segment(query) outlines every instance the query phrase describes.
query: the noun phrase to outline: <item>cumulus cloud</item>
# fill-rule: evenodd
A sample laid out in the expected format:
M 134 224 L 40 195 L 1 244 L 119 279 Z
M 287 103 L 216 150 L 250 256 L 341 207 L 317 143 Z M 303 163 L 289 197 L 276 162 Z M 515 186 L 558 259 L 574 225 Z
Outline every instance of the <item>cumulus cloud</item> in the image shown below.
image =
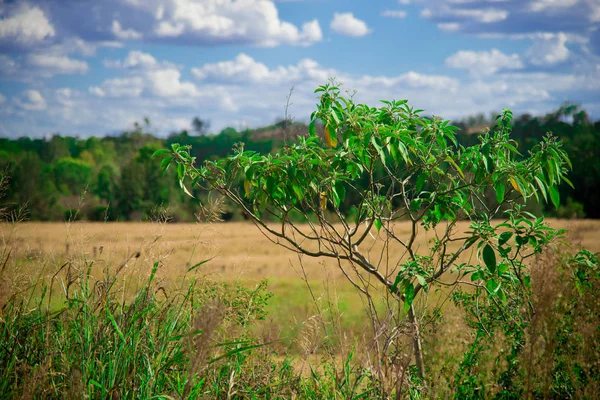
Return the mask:
M 501 70 L 513 70 L 522 69 L 524 65 L 519 55 L 515 54 L 507 55 L 496 49 L 489 51 L 474 51 L 462 50 L 452 55 L 445 60 L 445 65 L 451 68 L 466 69 L 472 74 L 477 76 L 484 75 L 492 75 Z
M 561 32 L 556 34 L 548 33 L 537 35 L 534 39 L 533 45 L 527 50 L 525 54 L 531 64 L 539 66 L 551 66 L 565 61 L 569 58 L 570 52 L 566 46 L 567 40 L 567 35 Z
M 182 80 L 180 68 L 170 63 L 157 61 L 152 55 L 139 51 L 130 51 L 124 60 L 105 61 L 105 65 L 109 67 L 126 69 L 129 74 L 125 77 L 107 79 L 99 86 L 88 87 L 88 92 L 97 97 L 139 97 L 144 93 L 149 96 L 164 97 L 181 97 L 186 98 L 198 96 L 199 92 L 193 83 Z
M 37 111 L 46 109 L 47 105 L 45 100 L 42 96 L 39 91 L 35 90 L 25 90 L 21 95 L 21 96 L 15 99 L 15 104 L 24 110 L 31 111 Z
M 5 13 L 5 9 L 0 7 L 0 40 L 6 40 L 15 41 L 23 45 L 27 45 L 36 44 L 42 42 L 46 39 L 55 36 L 56 32 L 54 27 L 50 22 L 43 11 L 37 7 L 32 7 L 26 4 L 21 5 Z
M 330 28 L 335 32 L 342 35 L 356 37 L 367 35 L 370 31 L 366 23 L 361 20 L 356 18 L 352 13 L 348 12 L 349 13 L 335 13 L 332 20 L 330 24 Z
M 50 78 L 56 75 L 63 75 L 84 74 L 88 72 L 89 67 L 87 62 L 56 53 L 42 52 L 32 52 L 27 54 L 16 56 L 0 55 L 0 79 L 4 79 L 22 81 L 35 81 Z
M 119 21 L 113 19 L 111 31 L 117 39 L 123 40 L 134 39 L 141 39 L 143 35 L 139 32 L 133 29 L 123 29 Z
M 95 96 L 99 97 L 103 97 L 107 94 L 105 92 L 102 88 L 95 86 L 88 88 L 89 93 Z
M 529 9 L 534 12 L 548 11 L 553 10 L 560 10 L 571 7 L 579 2 L 579 0 L 535 0 L 529 4 Z
M 259 83 L 269 85 L 280 85 L 284 83 L 292 84 L 308 80 L 312 80 L 325 81 L 328 77 L 336 74 L 335 70 L 328 70 L 320 66 L 316 61 L 309 59 L 304 59 L 300 61 L 295 65 L 285 66 L 280 66 L 270 70 L 265 64 L 258 62 L 251 57 L 241 52 L 234 60 L 224 61 L 211 64 L 209 63 L 197 68 L 192 68 L 192 73 L 199 81 L 238 83 Z
M 587 37 L 593 28 L 594 14 L 600 19 L 600 3 L 596 0 L 530 0 L 508 1 L 473 0 L 422 0 L 417 4 L 422 5 L 421 16 L 437 24 L 440 29 L 451 31 L 458 31 L 478 36 L 511 37 L 515 35 L 562 31 Z
M 306 21 L 300 28 L 293 24 L 280 19 L 276 5 L 271 0 L 248 0 L 244 1 L 224 0 L 204 0 L 200 2 L 192 0 L 150 0 L 144 1 L 129 0 L 119 4 L 120 8 L 141 12 L 136 25 L 128 29 L 129 37 L 137 33 L 150 40 L 154 39 L 159 40 L 179 39 L 191 44 L 203 45 L 220 43 L 224 44 L 235 43 L 271 47 L 283 44 L 306 46 L 322 40 L 322 33 L 318 20 Z
M 37 70 L 45 76 L 51 76 L 59 74 L 85 74 L 88 70 L 88 64 L 84 61 L 74 59 L 64 56 L 49 54 L 28 54 L 27 61 L 28 66 Z
M 124 60 L 106 60 L 104 63 L 106 67 L 113 68 L 143 68 L 147 69 L 152 68 L 159 66 L 159 64 L 153 56 L 147 53 L 139 51 L 130 51 L 127 56 Z

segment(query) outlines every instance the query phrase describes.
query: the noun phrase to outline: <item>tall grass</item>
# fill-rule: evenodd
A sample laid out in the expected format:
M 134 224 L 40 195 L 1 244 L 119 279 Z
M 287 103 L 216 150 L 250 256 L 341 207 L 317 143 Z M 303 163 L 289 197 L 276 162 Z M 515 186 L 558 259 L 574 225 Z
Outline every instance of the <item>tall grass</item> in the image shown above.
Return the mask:
M 25 288 L 10 287 L 6 272 L 11 253 L 6 251 L 1 265 L 2 289 L 0 296 L 0 398 L 71 398 L 122 399 L 175 398 L 179 399 L 210 398 L 363 398 L 374 391 L 367 371 L 355 362 L 351 350 L 344 360 L 330 358 L 317 365 L 309 365 L 307 374 L 293 367 L 294 359 L 276 354 L 271 343 L 258 340 L 256 322 L 264 318 L 266 302 L 270 298 L 264 281 L 252 289 L 190 277 L 187 287 L 169 290 L 159 284 L 155 275 L 161 264 L 155 263 L 148 279 L 135 293 L 125 294 L 119 284 L 121 268 L 99 280 L 93 274 L 94 263 L 83 261 L 81 265 L 65 263 L 49 279 L 37 278 Z

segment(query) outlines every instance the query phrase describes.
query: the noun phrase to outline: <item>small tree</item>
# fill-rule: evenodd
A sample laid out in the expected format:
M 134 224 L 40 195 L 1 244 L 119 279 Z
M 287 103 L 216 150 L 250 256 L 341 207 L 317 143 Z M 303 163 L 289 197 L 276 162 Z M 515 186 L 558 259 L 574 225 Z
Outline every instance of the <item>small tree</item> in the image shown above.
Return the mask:
M 541 219 L 524 211 L 521 205 L 531 197 L 559 203 L 557 186 L 565 179 L 569 161 L 559 142 L 549 136 L 527 156 L 521 155 L 510 138 L 512 113 L 507 109 L 496 118 L 497 126 L 481 137 L 479 144 L 465 149 L 455 141 L 454 128 L 448 121 L 422 117 L 404 101 L 383 101 L 380 108 L 355 103 L 352 97 L 344 97 L 335 83 L 331 82 L 316 89 L 319 96 L 318 108 L 311 116 L 309 135 L 273 154 L 262 155 L 244 150 L 243 143 L 236 148 L 232 156 L 196 167 L 187 147 L 174 144 L 171 149 L 156 152 L 167 156 L 161 163 L 164 170 L 175 160 L 181 187 L 186 191 L 186 178 L 206 189 L 217 191 L 235 203 L 274 242 L 300 254 L 334 259 L 349 281 L 367 298 L 371 311 L 377 312 L 374 297 L 378 295 L 385 297 L 388 329 L 380 351 L 384 353 L 397 346 L 399 327 L 409 326 L 417 377 L 423 381 L 426 375 L 421 339 L 420 324 L 426 309 L 418 306 L 434 287 L 468 285 L 487 292 L 502 313 L 504 304 L 529 285 L 527 258 L 541 251 L 543 245 L 561 232 L 548 228 Z M 427 248 L 417 248 L 415 242 L 420 229 L 432 231 L 435 237 Z M 384 243 L 375 255 L 367 242 L 373 234 Z M 410 233 L 400 235 L 395 223 L 400 220 L 410 221 Z M 401 259 L 391 259 L 387 248 L 398 246 L 405 251 Z M 458 220 L 471 220 L 470 230 L 464 233 L 455 228 Z M 459 262 L 468 251 L 477 256 L 467 262 Z M 315 127 L 319 121 L 324 127 L 322 138 L 317 134 Z M 377 331 L 380 319 L 374 318 L 373 326 Z M 307 224 L 297 224 L 299 215 Z

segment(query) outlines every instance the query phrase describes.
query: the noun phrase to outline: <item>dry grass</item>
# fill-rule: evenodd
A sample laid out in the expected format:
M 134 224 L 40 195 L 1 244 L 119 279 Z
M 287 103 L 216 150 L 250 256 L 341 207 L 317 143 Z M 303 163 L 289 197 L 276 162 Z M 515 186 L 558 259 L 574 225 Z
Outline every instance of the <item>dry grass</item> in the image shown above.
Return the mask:
M 136 264 L 151 265 L 156 261 L 162 261 L 165 266 L 161 271 L 167 279 L 175 281 L 183 275 L 189 267 L 207 258 L 214 258 L 211 262 L 200 267 L 203 274 L 221 280 L 241 279 L 254 281 L 266 278 L 279 281 L 297 278 L 297 257 L 289 251 L 272 243 L 248 223 L 196 224 L 131 223 L 20 223 L 16 228 L 9 224 L 0 224 L 0 239 L 15 251 L 13 255 L 29 259 L 50 259 L 59 261 L 81 257 L 101 263 L 119 264 L 140 251 Z M 566 226 L 570 240 L 595 252 L 600 250 L 600 221 L 584 220 L 550 221 L 554 227 Z M 343 273 L 334 269 L 336 262 L 305 257 L 303 263 L 310 279 L 319 281 L 324 267 L 331 267 L 331 278 L 344 281 Z M 431 232 L 421 232 L 416 245 L 425 249 L 433 235 Z M 380 242 L 370 237 L 371 257 L 377 257 L 380 253 Z M 409 235 L 410 227 L 408 223 L 398 223 L 395 228 L 396 233 Z M 390 259 L 401 259 L 403 254 L 402 248 L 390 248 Z M 467 230 L 467 223 L 459 223 L 457 230 Z M 131 269 L 136 269 L 131 265 L 127 266 Z
M 263 342 L 284 344 L 279 349 L 299 356 L 292 364 L 300 375 L 307 375 L 310 370 L 306 365 L 319 365 L 319 359 L 332 352 L 322 347 L 335 346 L 337 355 L 348 354 L 354 344 L 371 342 L 367 336 L 369 318 L 361 299 L 339 269 L 335 260 L 302 258 L 303 273 L 297 256 L 271 242 L 250 223 L 195 224 L 140 223 L 38 223 L 0 224 L 0 238 L 3 248 L 10 253 L 10 263 L 4 274 L 0 274 L 0 306 L 5 300 L 3 292 L 14 292 L 39 279 L 57 280 L 52 291 L 60 302 L 60 293 L 69 282 L 69 275 L 79 273 L 70 269 L 93 261 L 94 268 L 92 274 L 100 285 L 106 281 L 106 276 L 119 273 L 119 288 L 124 296 L 139 289 L 147 279 L 155 262 L 161 262 L 157 274 L 158 285 L 168 289 L 185 287 L 191 279 L 199 278 L 228 283 L 240 283 L 249 288 L 266 278 L 269 282 L 268 290 L 275 294 L 267 310 L 267 320 L 257 328 Z M 440 368 L 432 368 L 438 374 L 452 376 L 449 363 L 441 362 L 446 359 L 456 361 L 456 355 L 463 354 L 469 341 L 460 313 L 448 313 L 444 324 L 424 327 L 430 339 L 427 343 L 432 359 L 440 361 Z M 600 250 L 600 221 L 550 221 L 554 227 L 567 227 L 568 241 L 596 252 Z M 381 255 L 381 242 L 374 231 L 365 246 L 372 261 Z M 421 231 L 415 245 L 424 252 L 435 233 Z M 399 223 L 393 228 L 398 236 L 409 235 L 409 223 Z M 373 365 L 368 356 L 374 351 L 356 351 L 362 365 Z M 390 259 L 399 261 L 404 255 L 401 249 L 393 248 L 388 250 Z M 210 330 L 210 321 L 195 320 L 198 329 Z M 188 269 L 209 258 L 210 262 L 200 265 L 190 274 Z M 468 223 L 458 223 L 457 230 L 467 230 Z M 343 360 L 337 356 L 331 360 L 336 366 Z M 466 254 L 458 261 L 466 261 L 474 254 Z M 311 293 L 302 279 L 307 279 L 312 289 Z M 429 301 L 438 302 L 437 295 L 431 295 Z M 69 265 L 58 274 L 56 270 L 65 265 Z M 387 267 L 380 264 L 382 272 Z M 192 368 L 200 369 L 201 364 Z
M 197 274 L 211 280 L 243 283 L 251 286 L 264 279 L 269 279 L 269 290 L 275 293 L 269 311 L 270 329 L 293 335 L 305 329 L 304 323 L 315 311 L 312 297 L 300 277 L 298 256 L 271 242 L 250 223 L 192 224 L 141 223 L 33 223 L 0 224 L 0 237 L 4 245 L 12 251 L 12 258 L 19 260 L 11 277 L 12 285 L 24 285 L 28 279 L 42 275 L 51 277 L 59 266 L 69 261 L 94 261 L 95 273 L 100 279 L 106 268 L 122 268 L 129 289 L 134 290 L 147 279 L 154 261 L 161 261 L 158 278 L 165 287 L 182 285 L 183 278 L 189 268 L 208 258 L 213 260 L 198 267 Z M 343 326 L 359 330 L 365 317 L 360 299 L 337 266 L 336 261 L 303 257 L 302 265 L 317 297 L 326 297 L 326 280 L 335 284 Z M 595 251 L 600 251 L 600 221 L 550 221 L 553 226 L 567 226 L 569 241 Z M 375 261 L 381 252 L 381 241 L 374 236 L 369 238 L 370 256 Z M 421 231 L 416 243 L 424 250 L 435 233 Z M 410 230 L 409 223 L 398 223 L 394 229 L 399 236 L 408 235 Z M 404 255 L 401 248 L 390 248 L 390 260 L 400 260 Z M 466 230 L 469 224 L 462 222 L 457 225 L 457 230 Z M 473 254 L 465 254 L 460 261 L 466 261 Z

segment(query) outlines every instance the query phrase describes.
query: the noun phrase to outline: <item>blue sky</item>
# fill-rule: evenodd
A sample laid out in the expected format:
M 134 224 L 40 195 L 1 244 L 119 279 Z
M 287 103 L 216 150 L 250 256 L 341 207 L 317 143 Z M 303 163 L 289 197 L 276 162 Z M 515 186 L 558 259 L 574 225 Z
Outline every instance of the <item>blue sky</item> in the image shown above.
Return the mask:
M 595 118 L 600 118 L 600 0 L 274 0 L 35 0 L 0 1 L 0 137 L 25 136 L 42 137 L 57 133 L 86 137 L 118 132 L 149 116 L 155 133 L 165 135 L 172 131 L 189 128 L 194 115 L 210 121 L 214 132 L 228 125 L 239 129 L 270 124 L 283 116 L 287 93 L 294 87 L 290 113 L 298 120 L 306 120 L 315 106 L 314 88 L 334 76 L 347 90 L 357 90 L 356 100 L 375 105 L 380 99 L 408 99 L 411 104 L 439 117 L 454 118 L 511 108 L 517 113 L 543 114 L 568 101 L 581 104 Z

